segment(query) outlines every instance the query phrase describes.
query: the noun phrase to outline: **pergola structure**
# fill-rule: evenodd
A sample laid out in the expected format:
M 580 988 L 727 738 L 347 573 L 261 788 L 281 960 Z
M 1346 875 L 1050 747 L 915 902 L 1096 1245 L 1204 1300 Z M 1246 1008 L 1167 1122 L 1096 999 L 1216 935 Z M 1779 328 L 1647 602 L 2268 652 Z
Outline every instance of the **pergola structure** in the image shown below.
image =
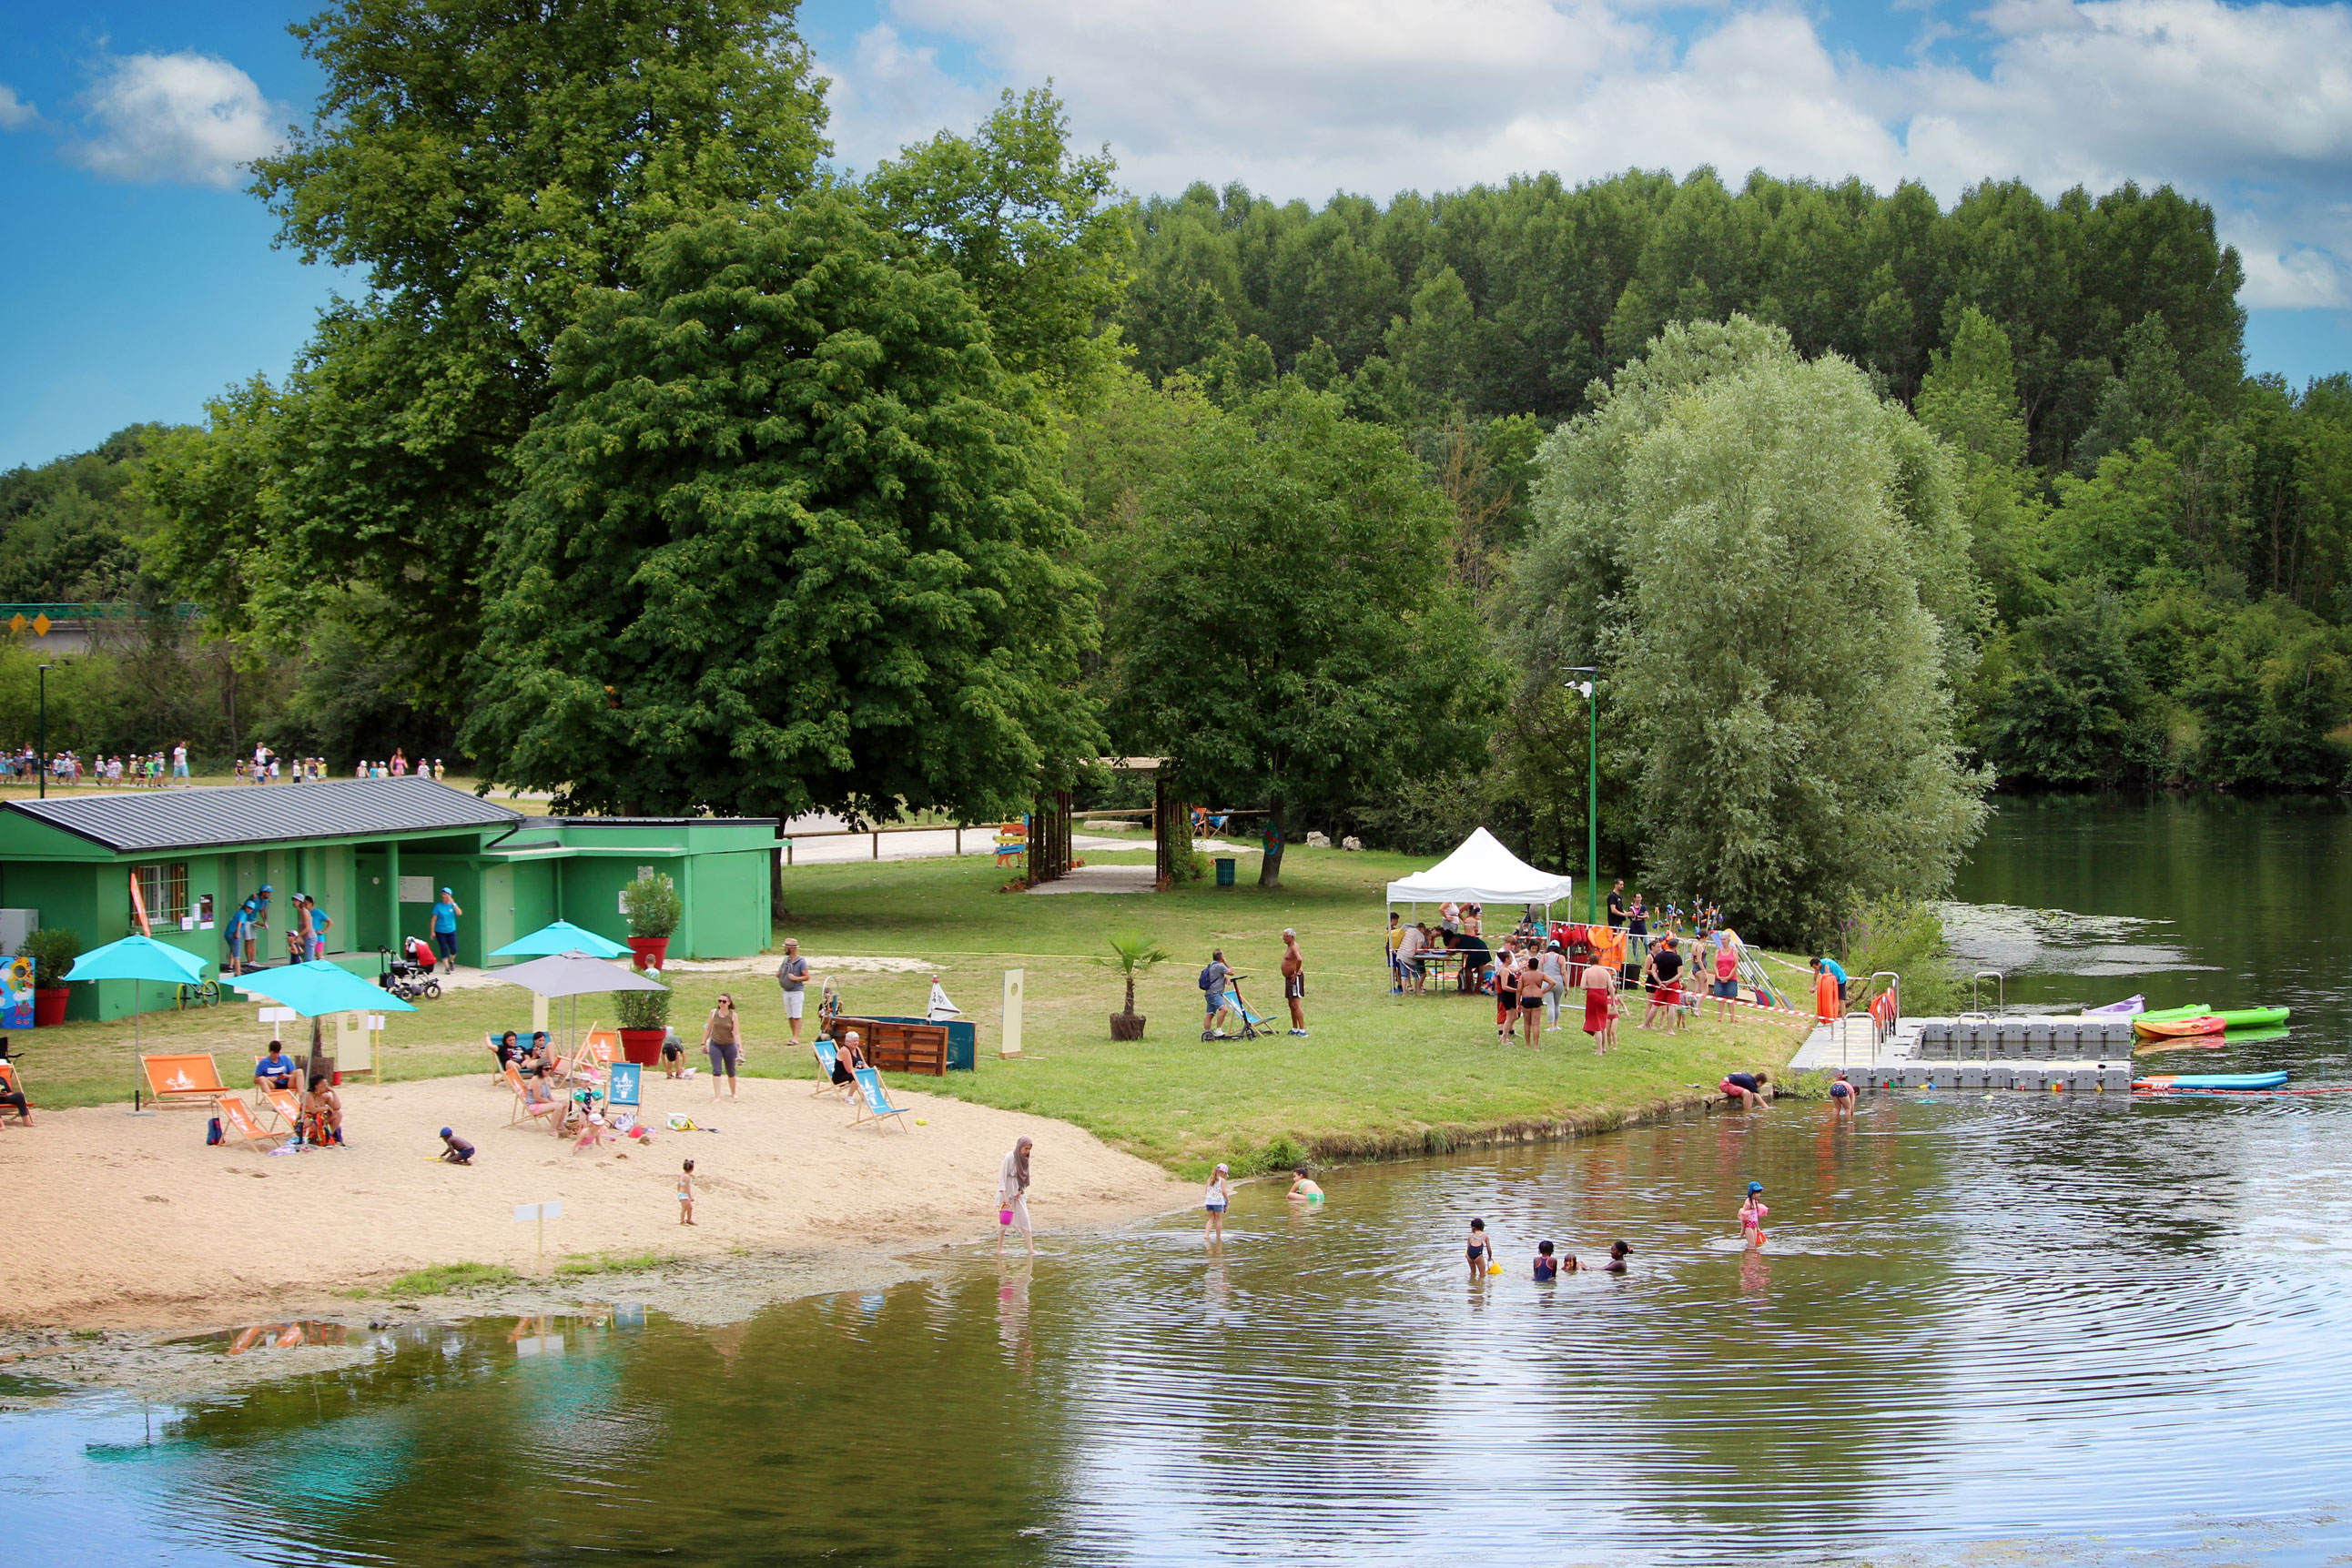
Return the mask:
M 1171 879 L 1178 854 L 1189 852 L 1190 831 L 1189 804 L 1170 800 L 1163 768 L 1164 758 L 1150 757 L 1099 758 L 1097 764 L 1117 773 L 1149 773 L 1154 776 L 1153 831 L 1156 882 Z M 1028 845 L 1029 878 L 1032 883 L 1055 880 L 1066 875 L 1071 868 L 1072 791 L 1063 789 L 1039 796 L 1032 813 Z

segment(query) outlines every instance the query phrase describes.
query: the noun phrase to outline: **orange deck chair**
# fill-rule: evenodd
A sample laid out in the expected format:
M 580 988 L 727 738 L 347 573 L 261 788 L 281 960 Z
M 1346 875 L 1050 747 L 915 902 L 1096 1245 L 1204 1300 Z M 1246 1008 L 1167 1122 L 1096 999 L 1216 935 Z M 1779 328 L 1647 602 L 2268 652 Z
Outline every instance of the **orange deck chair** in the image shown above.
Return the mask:
M 158 1104 L 188 1104 L 204 1108 L 231 1092 L 220 1078 L 216 1064 L 209 1052 L 141 1056 L 141 1063 L 151 1098 Z
M 280 1142 L 295 1136 L 292 1133 L 264 1130 L 240 1095 L 224 1092 L 214 1101 L 216 1114 L 220 1120 L 224 1142 L 248 1145 L 257 1141 Z
M 561 1097 L 535 1105 L 531 1103 L 518 1070 L 510 1063 L 505 1069 L 505 1078 L 513 1096 L 509 1126 L 565 1109 L 566 1101 Z

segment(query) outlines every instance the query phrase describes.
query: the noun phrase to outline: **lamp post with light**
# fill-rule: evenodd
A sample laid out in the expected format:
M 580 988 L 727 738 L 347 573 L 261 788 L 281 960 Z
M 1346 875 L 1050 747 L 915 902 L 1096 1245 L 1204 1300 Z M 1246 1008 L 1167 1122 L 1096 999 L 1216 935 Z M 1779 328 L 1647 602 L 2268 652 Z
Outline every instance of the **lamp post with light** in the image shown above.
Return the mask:
M 39 798 L 46 799 L 46 785 L 48 769 L 48 760 L 46 749 L 46 676 L 51 667 L 47 663 L 38 664 L 39 713 L 37 744 L 37 787 Z
M 1568 666 L 1567 672 L 1590 677 L 1583 681 L 1567 683 L 1568 689 L 1580 693 L 1587 701 L 1589 722 L 1588 787 L 1588 850 L 1586 865 L 1588 888 L 1588 925 L 1598 923 L 1597 822 L 1597 698 L 1594 691 L 1598 672 L 1596 667 Z

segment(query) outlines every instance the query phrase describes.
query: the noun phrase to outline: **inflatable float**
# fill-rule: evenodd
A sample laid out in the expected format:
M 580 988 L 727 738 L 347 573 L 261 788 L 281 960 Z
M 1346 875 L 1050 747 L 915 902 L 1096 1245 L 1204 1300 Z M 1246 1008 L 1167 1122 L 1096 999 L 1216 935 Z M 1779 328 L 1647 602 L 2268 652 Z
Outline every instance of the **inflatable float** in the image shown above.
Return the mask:
M 2281 1088 L 2287 1082 L 2288 1073 L 2283 1070 L 2260 1073 L 2153 1075 L 2134 1082 L 2133 1088 L 2136 1092 L 2163 1092 L 2179 1090 L 2249 1092 Z

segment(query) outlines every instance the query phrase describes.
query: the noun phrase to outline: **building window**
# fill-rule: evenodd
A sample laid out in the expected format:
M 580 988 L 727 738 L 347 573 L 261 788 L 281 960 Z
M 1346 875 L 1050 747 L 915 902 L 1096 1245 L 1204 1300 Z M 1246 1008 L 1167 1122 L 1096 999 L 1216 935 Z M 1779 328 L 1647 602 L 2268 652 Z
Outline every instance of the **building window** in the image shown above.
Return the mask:
M 175 926 L 189 912 L 187 862 L 171 862 L 133 867 L 140 896 L 150 923 L 169 922 Z M 134 904 L 131 915 L 135 925 L 138 907 Z

